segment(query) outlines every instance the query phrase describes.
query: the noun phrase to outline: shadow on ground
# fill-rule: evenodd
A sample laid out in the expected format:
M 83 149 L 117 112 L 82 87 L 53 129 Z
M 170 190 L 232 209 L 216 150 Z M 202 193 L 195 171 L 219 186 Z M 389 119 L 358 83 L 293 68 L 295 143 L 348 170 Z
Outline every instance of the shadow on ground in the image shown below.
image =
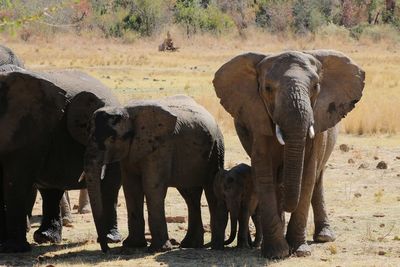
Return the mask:
M 169 266 L 263 266 L 268 265 L 268 260 L 261 257 L 260 250 L 258 249 L 246 249 L 226 248 L 222 251 L 218 251 L 207 249 L 176 249 L 158 255 L 154 258 L 157 262 L 165 264 Z

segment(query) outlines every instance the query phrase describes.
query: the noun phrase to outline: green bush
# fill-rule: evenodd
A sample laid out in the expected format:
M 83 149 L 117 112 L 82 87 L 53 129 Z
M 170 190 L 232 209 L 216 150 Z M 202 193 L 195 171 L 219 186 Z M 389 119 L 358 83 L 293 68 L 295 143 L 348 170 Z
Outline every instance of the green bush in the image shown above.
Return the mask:
M 220 34 L 226 30 L 232 28 L 234 24 L 233 20 L 228 15 L 224 13 L 212 2 L 206 5 L 202 4 L 202 1 L 196 0 L 183 0 L 176 3 L 175 14 L 175 22 L 184 26 L 188 35 L 194 34 L 198 32 L 209 32 L 217 34 Z

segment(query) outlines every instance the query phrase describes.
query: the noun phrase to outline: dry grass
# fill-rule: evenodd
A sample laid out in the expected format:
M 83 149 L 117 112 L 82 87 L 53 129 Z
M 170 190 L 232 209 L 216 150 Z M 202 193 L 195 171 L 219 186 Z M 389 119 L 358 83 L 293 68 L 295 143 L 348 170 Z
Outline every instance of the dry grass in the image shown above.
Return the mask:
M 231 130 L 231 119 L 219 105 L 211 83 L 215 71 L 225 62 L 237 54 L 248 51 L 257 51 L 268 53 L 289 50 L 317 49 L 322 48 L 342 51 L 354 59 L 366 72 L 366 85 L 363 97 L 354 110 L 342 123 L 342 132 L 354 134 L 375 134 L 379 133 L 394 134 L 400 131 L 400 120 L 396 117 L 400 112 L 400 96 L 397 92 L 400 86 L 400 55 L 397 51 L 400 45 L 390 40 L 375 42 L 365 38 L 359 42 L 339 36 L 307 37 L 294 39 L 249 32 L 247 41 L 233 36 L 222 39 L 206 36 L 199 36 L 189 40 L 178 32 L 174 34 L 176 44 L 181 47 L 179 53 L 157 53 L 157 46 L 162 38 L 142 40 L 130 45 L 122 44 L 112 40 L 98 39 L 76 39 L 69 36 L 57 38 L 50 43 L 39 40 L 29 43 L 14 42 L 6 39 L 3 43 L 12 47 L 25 61 L 28 66 L 34 69 L 63 68 L 80 68 L 92 74 L 114 89 L 123 101 L 133 98 L 153 97 L 181 93 L 192 95 L 213 112 L 226 130 Z
M 258 250 L 242 251 L 228 249 L 223 252 L 204 250 L 179 250 L 151 255 L 142 250 L 132 251 L 123 251 L 116 244 L 108 255 L 103 255 L 95 242 L 96 236 L 91 216 L 74 214 L 75 223 L 73 228 L 64 228 L 63 244 L 52 246 L 35 246 L 33 252 L 21 255 L 0 255 L 0 265 L 44 265 L 65 266 L 72 265 L 153 266 L 167 265 L 176 266 L 198 265 L 203 266 L 257 266 L 269 264 L 284 266 L 395 266 L 399 264 L 400 246 L 399 238 L 400 198 L 400 162 L 396 157 L 400 155 L 400 150 L 396 147 L 400 142 L 399 136 L 393 134 L 400 131 L 400 122 L 396 117 L 400 110 L 398 95 L 400 80 L 400 55 L 396 52 L 399 48 L 396 43 L 385 41 L 374 43 L 367 39 L 357 43 L 351 40 L 329 36 L 322 38 L 309 37 L 301 39 L 284 38 L 262 34 L 250 34 L 247 40 L 230 37 L 219 39 L 204 36 L 189 40 L 175 33 L 177 46 L 181 47 L 179 53 L 157 53 L 158 40 L 141 40 L 128 46 L 111 40 L 58 37 L 50 42 L 35 40 L 28 44 L 3 37 L 2 42 L 16 51 L 31 69 L 68 68 L 79 68 L 97 77 L 113 89 L 123 103 L 133 98 L 150 98 L 181 93 L 190 94 L 206 107 L 217 119 L 224 133 L 226 144 L 226 166 L 249 161 L 235 134 L 231 117 L 220 106 L 211 84 L 214 72 L 225 62 L 235 55 L 247 51 L 276 52 L 288 49 L 308 49 L 329 48 L 342 51 L 350 56 L 363 67 L 367 74 L 366 86 L 364 96 L 356 108 L 342 123 L 342 133 L 369 134 L 385 133 L 384 135 L 360 136 L 341 135 L 338 142 L 350 144 L 352 149 L 347 154 L 336 148 L 330 160 L 325 183 L 327 204 L 333 227 L 338 235 L 337 241 L 330 244 L 312 244 L 312 257 L 302 258 L 290 258 L 280 262 L 270 262 L 260 257 Z M 167 215 L 186 216 L 187 212 L 183 200 L 172 188 L 168 194 L 166 206 Z M 171 239 L 181 240 L 186 232 L 186 224 L 170 223 L 168 227 Z M 119 212 L 119 228 L 125 238 L 127 234 L 125 202 L 121 194 Z M 389 164 L 388 170 L 375 170 L 378 157 Z M 311 216 L 308 225 L 308 240 L 312 239 L 313 222 Z M 207 225 L 209 216 L 204 202 L 203 211 L 203 222 Z M 41 213 L 39 200 L 34 212 L 36 216 Z M 72 192 L 72 202 L 77 203 L 77 192 Z M 358 169 L 361 163 L 367 163 L 367 169 Z M 377 213 L 383 213 L 384 217 L 373 217 Z M 211 237 L 207 231 L 206 241 Z M 31 242 L 33 233 L 28 233 Z M 350 157 L 354 163 L 348 164 Z M 39 227 L 37 221 L 33 227 Z

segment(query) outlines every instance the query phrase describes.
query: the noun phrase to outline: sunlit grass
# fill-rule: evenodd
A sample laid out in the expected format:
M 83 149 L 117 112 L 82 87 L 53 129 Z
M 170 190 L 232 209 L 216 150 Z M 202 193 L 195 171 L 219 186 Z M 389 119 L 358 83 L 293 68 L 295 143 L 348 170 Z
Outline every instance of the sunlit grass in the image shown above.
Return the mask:
M 180 34 L 175 34 L 175 43 L 180 47 L 180 51 L 175 53 L 157 52 L 157 46 L 161 39 L 156 38 L 141 40 L 129 45 L 120 43 L 114 40 L 77 38 L 72 36 L 59 37 L 50 43 L 38 40 L 28 43 L 15 42 L 5 43 L 15 50 L 29 68 L 36 69 L 63 68 L 76 68 L 81 69 L 97 77 L 114 90 L 123 103 L 131 99 L 160 97 L 175 94 L 188 94 L 195 98 L 208 109 L 218 120 L 225 132 L 233 132 L 233 126 L 230 115 L 221 108 L 213 90 L 212 81 L 215 71 L 230 58 L 247 51 L 257 51 L 265 53 L 272 53 L 286 50 L 323 49 L 335 49 L 343 52 L 353 58 L 366 72 L 366 84 L 363 97 L 354 110 L 342 122 L 342 132 L 352 134 L 397 134 L 400 130 L 400 104 L 400 93 L 400 55 L 396 52 L 400 46 L 392 41 L 375 42 L 365 39 L 358 42 L 344 37 L 333 38 L 332 36 L 295 38 L 272 36 L 268 34 L 249 31 L 247 40 L 229 36 L 224 39 L 210 36 L 197 36 L 189 40 Z

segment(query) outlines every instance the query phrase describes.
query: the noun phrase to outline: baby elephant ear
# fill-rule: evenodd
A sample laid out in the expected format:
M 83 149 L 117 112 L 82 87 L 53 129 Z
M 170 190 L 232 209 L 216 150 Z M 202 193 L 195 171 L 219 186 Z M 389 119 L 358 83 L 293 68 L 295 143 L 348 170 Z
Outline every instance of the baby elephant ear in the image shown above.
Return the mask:
M 322 132 L 334 126 L 352 110 L 357 102 L 361 99 L 362 93 L 364 87 L 365 73 L 357 64 L 348 57 L 339 52 L 331 50 L 314 50 L 304 52 L 310 54 L 320 61 L 322 65 L 322 78 L 320 78 L 320 86 L 321 90 L 314 109 L 314 116 L 315 124 L 314 126 L 315 132 Z
M 269 117 L 258 91 L 259 86 L 258 81 L 257 64 L 263 60 L 267 55 L 252 53 L 247 53 L 235 57 L 223 65 L 215 74 L 213 82 L 217 96 L 220 98 L 220 102 L 226 111 L 230 113 L 232 117 L 249 127 L 260 130 L 266 135 L 272 135 L 271 124 Z

